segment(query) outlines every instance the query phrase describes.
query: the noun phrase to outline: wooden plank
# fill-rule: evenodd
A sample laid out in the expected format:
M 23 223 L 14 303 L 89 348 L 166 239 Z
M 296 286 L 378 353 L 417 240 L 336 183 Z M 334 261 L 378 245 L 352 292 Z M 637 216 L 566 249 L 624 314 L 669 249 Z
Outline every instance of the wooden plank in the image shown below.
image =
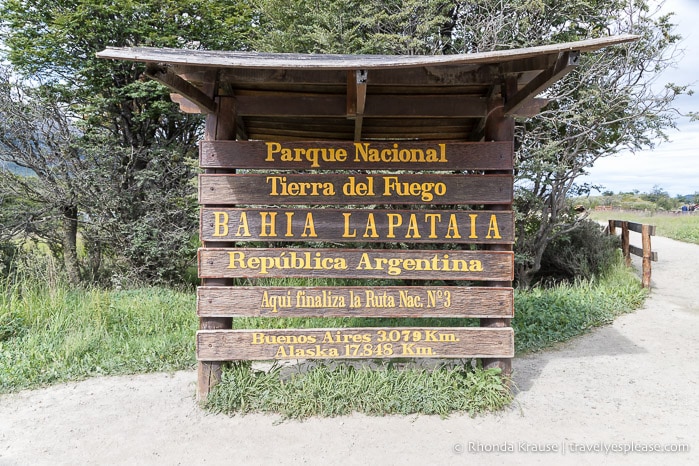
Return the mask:
M 623 223 L 627 223 L 629 231 L 633 231 L 639 233 L 643 233 L 644 224 L 637 223 L 633 222 L 629 222 L 621 220 L 611 220 L 608 222 L 614 222 L 614 227 L 618 227 L 621 228 Z M 656 226 L 652 225 L 648 225 L 648 232 L 650 236 L 656 236 Z
M 307 54 L 241 52 L 190 50 L 163 48 L 133 47 L 108 47 L 95 55 L 99 58 L 106 58 L 144 62 L 165 63 L 211 67 L 278 69 L 334 69 L 339 70 L 362 69 L 402 68 L 443 65 L 496 63 L 571 50 L 590 51 L 609 46 L 638 40 L 639 36 L 626 34 L 614 36 L 516 49 L 490 51 L 466 54 L 442 55 L 353 55 Z
M 510 244 L 514 243 L 514 215 L 513 211 L 433 210 L 330 209 L 285 209 L 201 208 L 200 236 L 203 241 L 231 242 L 270 241 L 306 242 L 311 241 L 342 242 L 398 242 L 413 243 Z
M 216 113 L 216 104 L 209 96 L 193 85 L 176 74 L 168 67 L 162 67 L 154 65 L 147 66 L 145 74 L 150 78 L 159 82 L 178 94 L 197 105 L 201 108 L 202 113 Z
M 199 204 L 282 205 L 365 205 L 388 204 L 408 205 L 415 204 L 427 205 L 440 204 L 511 204 L 513 195 L 513 175 L 484 175 L 376 174 L 369 175 L 359 174 L 279 174 L 209 175 L 199 175 Z
M 475 287 L 384 287 L 357 286 L 353 287 L 198 287 L 197 292 L 197 312 L 200 317 L 385 317 L 405 318 L 426 317 L 459 317 L 466 318 L 489 317 L 513 318 L 513 288 Z
M 204 168 L 285 169 L 323 169 L 342 170 L 365 169 L 438 170 L 511 170 L 513 166 L 513 145 L 511 141 L 495 142 L 450 143 L 382 142 L 310 141 L 296 142 L 231 141 L 201 141 L 200 146 L 200 166 Z
M 508 251 L 466 251 L 452 250 L 444 251 L 353 249 L 249 248 L 203 248 L 198 250 L 199 278 L 334 278 L 440 280 L 477 280 L 513 280 L 514 258 L 513 253 Z
M 468 117 L 477 117 L 485 115 L 488 101 L 480 97 L 457 95 L 368 95 L 364 117 L 423 118 Z M 260 93 L 256 95 L 236 95 L 239 116 L 257 116 L 318 117 L 347 116 L 346 95 L 278 93 Z
M 628 244 L 629 252 L 629 253 L 639 257 L 644 257 L 644 249 L 633 245 Z M 652 252 L 651 250 L 649 257 L 651 261 L 657 262 L 658 260 L 658 253 L 656 252 Z
M 466 84 L 489 84 L 496 78 L 498 70 L 494 66 L 464 65 L 452 65 L 448 66 L 435 66 L 404 69 L 399 74 L 389 70 L 375 69 L 368 78 L 368 85 L 373 88 L 380 86 L 411 86 L 415 87 L 415 83 L 420 83 L 419 88 L 439 86 L 444 87 L 462 87 Z M 256 69 L 234 68 L 232 69 L 223 69 L 220 77 L 221 81 L 233 83 L 236 88 L 254 88 L 261 85 L 268 87 L 278 84 L 280 86 L 312 86 L 317 89 L 336 85 L 344 83 L 346 71 L 338 70 L 291 69 L 287 70 L 273 69 Z M 202 79 L 197 72 L 200 68 L 192 67 L 178 67 L 176 70 L 192 80 Z M 528 69 L 521 66 L 511 72 L 520 72 Z
M 235 139 L 237 131 L 235 109 L 230 99 L 222 99 L 216 98 L 215 102 L 219 112 L 207 114 L 204 130 L 204 138 L 209 139 Z M 197 400 L 205 401 L 212 387 L 221 381 L 223 361 L 199 362 L 197 366 Z M 199 330 L 219 330 L 232 328 L 232 319 L 228 317 L 199 317 Z M 202 284 L 209 286 L 229 286 L 233 284 L 232 280 L 225 278 L 208 278 L 202 280 Z M 216 173 L 227 172 L 227 169 L 206 169 L 207 173 Z M 215 242 L 203 242 L 204 247 L 214 247 L 221 245 Z M 214 94 L 216 86 L 212 83 L 207 90 L 210 96 Z
M 197 359 L 201 361 L 212 360 L 273 360 L 296 359 L 353 359 L 386 358 L 464 358 L 495 357 L 510 358 L 514 356 L 514 337 L 512 328 L 485 329 L 481 328 L 343 328 L 311 329 L 197 331 Z
M 622 222 L 621 227 L 622 232 L 621 235 L 622 252 L 625 259 L 625 263 L 627 267 L 631 265 L 630 250 L 631 246 L 629 240 L 629 235 L 628 222 Z
M 512 96 L 507 99 L 504 110 L 505 114 L 512 115 L 517 114 L 520 107 L 525 106 L 527 102 L 532 99 L 545 90 L 552 84 L 563 77 L 579 64 L 580 53 L 577 51 L 562 52 L 554 65 L 538 74 L 535 78 L 531 80 L 521 89 Z

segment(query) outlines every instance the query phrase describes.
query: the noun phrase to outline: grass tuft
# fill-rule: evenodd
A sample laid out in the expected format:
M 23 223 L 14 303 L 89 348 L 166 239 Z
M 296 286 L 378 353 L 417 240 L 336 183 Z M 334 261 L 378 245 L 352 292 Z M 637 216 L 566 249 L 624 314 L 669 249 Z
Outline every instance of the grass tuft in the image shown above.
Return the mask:
M 83 379 L 90 376 L 176 370 L 194 367 L 194 335 L 198 321 L 194 317 L 194 298 L 192 294 L 160 288 L 151 288 L 127 291 L 109 291 L 97 289 L 71 289 L 65 285 L 48 289 L 38 284 L 23 282 L 18 285 L 0 287 L 0 392 L 7 392 L 61 382 Z
M 280 375 L 280 365 L 269 371 L 252 371 L 247 364 L 238 363 L 224 371 L 221 382 L 208 397 L 206 407 L 213 412 L 230 414 L 245 414 L 254 412 L 277 413 L 286 419 L 302 419 L 314 416 L 334 417 L 358 412 L 370 415 L 409 414 L 420 414 L 446 416 L 455 412 L 466 412 L 472 415 L 490 411 L 497 411 L 508 405 L 512 399 L 511 390 L 503 383 L 499 370 L 474 368 L 469 364 L 437 368 L 433 370 L 422 368 L 398 368 L 388 362 L 376 367 L 345 365 L 330 366 L 322 364 L 286 379 Z

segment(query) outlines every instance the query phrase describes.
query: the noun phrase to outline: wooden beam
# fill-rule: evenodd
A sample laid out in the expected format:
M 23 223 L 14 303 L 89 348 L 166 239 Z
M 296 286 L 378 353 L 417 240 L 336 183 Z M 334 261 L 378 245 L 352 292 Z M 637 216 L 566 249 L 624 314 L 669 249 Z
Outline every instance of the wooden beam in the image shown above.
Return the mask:
M 442 118 L 481 117 L 486 114 L 487 102 L 484 98 L 460 95 L 370 95 L 363 115 L 368 118 L 378 117 L 411 118 Z M 243 116 L 310 117 L 346 117 L 347 111 L 346 95 L 304 94 L 299 95 L 270 93 L 253 95 L 239 95 L 235 97 L 238 105 L 238 115 Z
M 169 67 L 165 67 L 149 64 L 146 69 L 145 75 L 150 78 L 161 83 L 177 94 L 181 96 L 188 101 L 193 103 L 201 109 L 201 113 L 216 113 L 216 105 L 213 99 L 199 89 L 173 72 Z
M 367 82 L 368 74 L 366 70 L 356 70 L 355 77 L 356 75 L 355 83 L 356 93 L 356 115 L 355 120 L 354 141 L 361 141 L 362 128 L 364 115 L 366 104 Z
M 506 115 L 510 116 L 517 115 L 518 110 L 556 81 L 560 79 L 578 65 L 580 54 L 577 50 L 560 54 L 554 66 L 550 67 L 543 71 L 533 79 L 513 96 L 506 101 L 504 111 Z

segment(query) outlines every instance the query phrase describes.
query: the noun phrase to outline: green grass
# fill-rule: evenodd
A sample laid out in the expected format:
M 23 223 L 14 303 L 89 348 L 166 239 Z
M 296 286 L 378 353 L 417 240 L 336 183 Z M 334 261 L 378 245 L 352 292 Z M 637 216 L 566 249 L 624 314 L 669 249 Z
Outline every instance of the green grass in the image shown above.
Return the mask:
M 177 370 L 194 367 L 194 334 L 197 324 L 194 314 L 194 294 L 156 288 L 127 291 L 116 291 L 73 289 L 63 286 L 48 289 L 38 284 L 0 285 L 0 393 L 72 380 L 79 380 L 91 376 Z
M 56 280 L 38 284 L 36 279 L 0 284 L 0 393 L 100 375 L 168 371 L 194 367 L 194 336 L 197 325 L 194 293 L 158 288 L 127 290 L 73 289 Z M 315 365 L 289 375 L 276 366 L 270 371 L 252 371 L 249 363 L 239 363 L 224 371 L 223 380 L 209 397 L 208 410 L 228 413 L 275 412 L 286 418 L 303 418 L 315 415 L 329 416 L 360 412 L 374 415 L 418 413 L 444 415 L 455 412 L 476 413 L 499 410 L 511 402 L 512 394 L 497 372 L 473 367 L 470 361 L 452 361 L 435 369 L 427 369 L 409 360 L 392 361 L 376 360 L 373 366 L 332 362 Z M 513 320 L 517 353 L 539 350 L 581 334 L 593 327 L 611 322 L 616 315 L 636 309 L 646 295 L 637 278 L 622 265 L 599 280 L 515 293 L 516 316 Z M 477 326 L 478 319 L 270 319 L 234 319 L 236 328 L 254 328 L 380 326 Z
M 641 306 L 647 293 L 641 286 L 639 278 L 620 262 L 603 277 L 589 281 L 580 281 L 574 284 L 563 284 L 550 288 L 536 288 L 524 292 L 516 291 L 515 298 L 515 318 L 511 321 L 515 332 L 515 348 L 518 353 L 540 350 L 582 334 L 592 328 L 611 323 L 617 316 L 633 311 Z
M 333 368 L 328 365 L 321 365 L 287 378 L 281 377 L 279 365 L 267 372 L 249 370 L 249 365 L 240 363 L 223 372 L 222 381 L 208 397 L 207 408 L 215 412 L 238 414 L 257 412 L 277 413 L 286 418 L 306 418 L 312 416 L 336 416 L 359 412 L 374 415 L 422 413 L 445 416 L 456 411 L 474 414 L 500 410 L 512 401 L 512 392 L 503 384 L 498 370 L 483 370 L 465 365 L 439 368 L 434 370 L 414 368 L 400 369 L 388 362 L 378 367 L 339 365 Z
M 595 220 L 604 222 L 612 219 L 617 220 L 624 220 L 638 223 L 656 225 L 656 235 L 665 237 L 688 243 L 699 244 L 699 214 L 681 214 L 659 213 L 617 212 L 593 212 L 591 216 Z

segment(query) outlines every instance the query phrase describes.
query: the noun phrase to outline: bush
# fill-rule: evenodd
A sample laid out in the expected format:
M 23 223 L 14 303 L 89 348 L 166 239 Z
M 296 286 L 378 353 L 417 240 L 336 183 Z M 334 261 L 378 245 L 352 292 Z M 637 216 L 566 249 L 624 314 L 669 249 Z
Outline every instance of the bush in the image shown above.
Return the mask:
M 549 243 L 542 257 L 541 266 L 534 279 L 535 283 L 553 283 L 578 279 L 590 279 L 607 271 L 613 266 L 616 260 L 619 239 L 615 236 L 605 235 L 598 223 L 590 220 L 584 220 L 578 228 L 565 235 L 558 237 Z
M 18 252 L 17 247 L 13 244 L 9 242 L 0 242 L 0 278 L 8 277 L 14 269 L 13 261 Z

